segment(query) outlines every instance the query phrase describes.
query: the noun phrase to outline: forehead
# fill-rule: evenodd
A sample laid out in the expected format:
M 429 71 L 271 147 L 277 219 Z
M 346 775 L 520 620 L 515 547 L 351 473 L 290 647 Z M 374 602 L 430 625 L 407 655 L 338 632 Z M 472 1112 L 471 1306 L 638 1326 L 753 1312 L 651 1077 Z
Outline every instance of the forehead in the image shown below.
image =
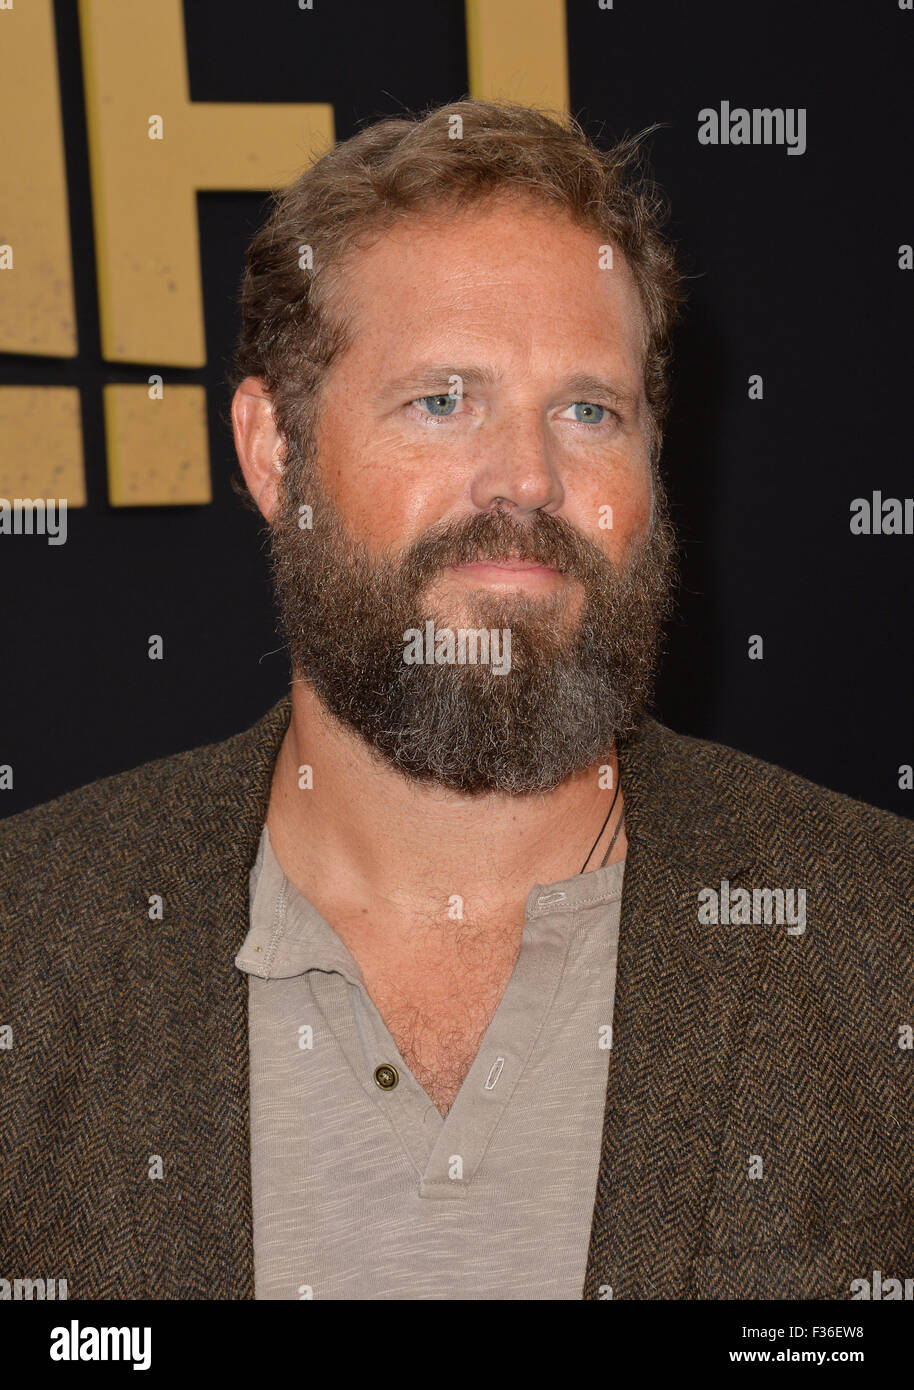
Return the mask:
M 640 369 L 643 346 L 643 315 L 637 288 L 625 259 L 597 230 L 582 226 L 566 212 L 529 198 L 496 197 L 458 209 L 411 213 L 367 247 L 350 253 L 343 268 L 340 297 L 354 328 L 354 352 L 431 351 L 446 338 L 456 353 L 497 344 L 506 352 L 543 360 L 558 355 L 614 357 L 617 365 Z

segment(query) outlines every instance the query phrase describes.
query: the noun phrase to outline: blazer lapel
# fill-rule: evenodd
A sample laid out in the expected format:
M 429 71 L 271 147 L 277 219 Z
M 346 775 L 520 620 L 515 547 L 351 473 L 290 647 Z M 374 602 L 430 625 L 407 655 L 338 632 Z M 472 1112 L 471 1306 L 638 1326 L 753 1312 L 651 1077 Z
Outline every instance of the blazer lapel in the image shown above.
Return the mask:
M 744 1020 L 741 1007 L 758 952 L 759 933 L 747 928 L 715 928 L 698 922 L 699 890 L 719 887 L 724 879 L 735 885 L 753 856 L 734 826 L 734 811 L 725 793 L 692 768 L 688 742 L 649 718 L 620 750 L 620 774 L 624 799 L 628 853 L 624 878 L 613 1029 L 600 1162 L 583 1298 L 685 1298 L 710 1193 Z
M 141 1287 L 136 1297 L 254 1299 L 254 1276 L 250 1170 L 247 978 L 233 964 L 248 929 L 248 877 L 265 819 L 274 762 L 290 719 L 291 701 L 285 696 L 251 729 L 210 749 L 208 760 L 188 758 L 178 805 L 167 808 L 161 861 L 154 872 L 142 865 L 164 898 L 165 915 L 160 928 L 143 927 L 131 962 L 133 1011 L 124 1032 L 126 1136 Z M 144 1165 L 156 1154 L 162 1159 L 162 1180 L 151 1179 Z

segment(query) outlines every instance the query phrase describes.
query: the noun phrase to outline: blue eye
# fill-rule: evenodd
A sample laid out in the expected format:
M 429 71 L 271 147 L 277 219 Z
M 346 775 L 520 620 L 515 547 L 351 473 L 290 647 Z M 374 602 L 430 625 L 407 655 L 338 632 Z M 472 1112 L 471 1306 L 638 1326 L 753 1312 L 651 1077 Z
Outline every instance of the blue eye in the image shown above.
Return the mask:
M 585 402 L 575 402 L 571 408 L 576 412 L 582 412 L 576 416 L 577 422 L 596 424 L 601 423 L 606 413 L 606 409 L 598 404 Z
M 452 414 L 459 398 L 455 395 L 445 394 L 420 397 L 414 404 L 427 407 L 430 414 L 440 416 L 446 416 Z

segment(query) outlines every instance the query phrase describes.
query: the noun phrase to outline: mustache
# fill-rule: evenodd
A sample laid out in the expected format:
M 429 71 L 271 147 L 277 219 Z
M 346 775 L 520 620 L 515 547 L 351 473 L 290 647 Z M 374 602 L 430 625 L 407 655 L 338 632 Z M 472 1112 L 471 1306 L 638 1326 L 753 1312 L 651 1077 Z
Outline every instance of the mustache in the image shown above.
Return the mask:
M 598 571 L 603 572 L 610 562 L 600 549 L 592 543 L 564 518 L 537 512 L 522 522 L 505 512 L 481 512 L 467 520 L 437 525 L 407 548 L 399 567 L 403 578 L 409 583 L 419 585 L 426 583 L 442 568 L 481 561 L 504 561 L 516 559 L 551 567 L 569 576 L 585 581 Z

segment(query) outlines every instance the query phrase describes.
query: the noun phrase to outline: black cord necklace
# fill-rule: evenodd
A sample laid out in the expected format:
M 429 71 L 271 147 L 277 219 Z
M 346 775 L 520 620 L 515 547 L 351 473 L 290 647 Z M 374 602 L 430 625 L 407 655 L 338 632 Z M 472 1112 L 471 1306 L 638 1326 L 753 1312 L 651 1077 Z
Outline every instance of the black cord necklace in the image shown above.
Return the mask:
M 583 873 L 594 851 L 608 824 L 617 800 L 622 780 L 617 777 L 617 782 L 612 802 L 608 814 L 594 843 L 591 850 L 585 860 L 580 873 Z M 621 817 L 601 867 L 605 866 L 606 860 L 614 845 L 622 823 Z

